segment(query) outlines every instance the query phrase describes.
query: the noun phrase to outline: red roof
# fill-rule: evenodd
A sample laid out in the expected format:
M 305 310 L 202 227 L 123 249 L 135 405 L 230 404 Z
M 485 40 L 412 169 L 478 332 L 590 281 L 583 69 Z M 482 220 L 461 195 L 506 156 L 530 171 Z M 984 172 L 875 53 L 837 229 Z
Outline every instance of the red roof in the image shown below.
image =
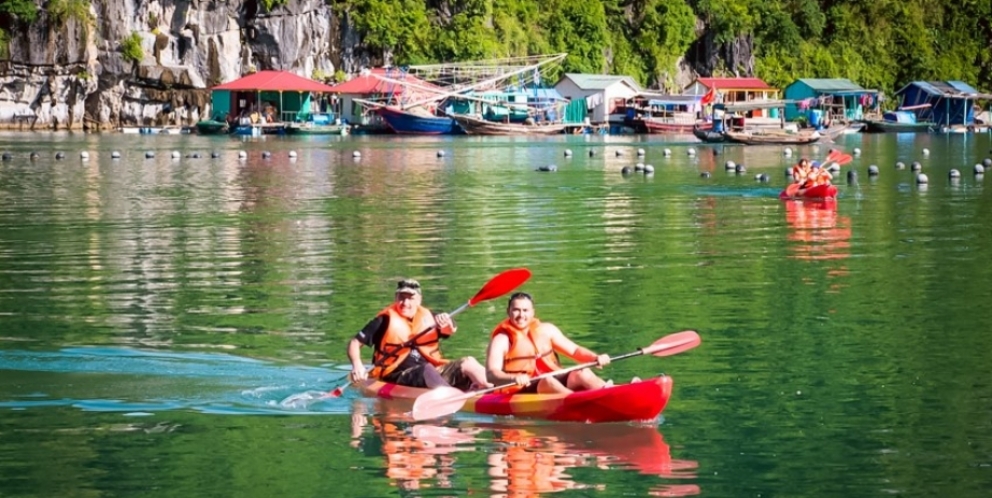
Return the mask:
M 773 88 L 759 78 L 743 78 L 699 77 L 696 81 L 708 88 L 723 89 L 748 90 L 772 90 Z
M 334 85 L 331 91 L 336 93 L 364 95 L 377 94 L 402 94 L 406 87 L 403 83 L 432 89 L 439 93 L 445 91 L 440 87 L 428 82 L 407 73 L 394 69 L 376 68 L 353 78 L 346 82 Z M 411 87 L 411 91 L 416 91 L 417 87 Z M 399 81 L 404 83 L 394 82 Z
M 333 90 L 331 86 L 287 72 L 266 70 L 257 72 L 239 79 L 215 87 L 211 90 L 254 91 L 290 91 L 313 92 L 329 92 Z

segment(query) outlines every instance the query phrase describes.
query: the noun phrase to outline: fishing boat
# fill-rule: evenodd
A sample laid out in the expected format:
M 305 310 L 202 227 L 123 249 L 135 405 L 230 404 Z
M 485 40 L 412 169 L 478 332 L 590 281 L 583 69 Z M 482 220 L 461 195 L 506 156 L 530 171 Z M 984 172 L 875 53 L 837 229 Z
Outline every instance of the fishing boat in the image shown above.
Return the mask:
M 692 132 L 695 137 L 706 143 L 724 143 L 726 140 L 722 132 L 717 130 L 711 125 L 705 128 L 700 126 L 693 127 Z
M 229 127 L 226 121 L 214 119 L 205 119 L 207 120 L 202 120 L 196 123 L 196 129 L 198 134 L 203 135 L 215 135 L 227 133 L 229 131 Z
M 723 132 L 726 142 L 739 143 L 747 145 L 801 145 L 810 144 L 816 142 L 821 139 L 821 134 L 816 131 L 803 130 L 796 132 L 788 132 L 777 130 L 755 130 L 742 132 L 732 131 L 727 131 Z
M 482 394 L 468 399 L 460 409 L 467 412 L 489 415 L 522 417 L 548 420 L 592 423 L 642 421 L 653 420 L 662 412 L 672 393 L 673 380 L 665 375 L 645 380 L 593 390 L 575 392 L 568 394 Z M 359 387 L 365 395 L 382 399 L 412 402 L 422 395 L 428 393 L 429 389 L 408 387 L 370 379 Z
M 802 190 L 798 188 L 798 184 L 792 184 L 780 193 L 780 199 L 785 200 L 795 199 L 798 200 L 809 199 L 814 200 L 831 199 L 836 198 L 838 191 L 836 186 L 828 184 L 818 185 Z
M 897 133 L 915 133 L 922 132 L 924 133 L 932 131 L 934 124 L 930 122 L 922 122 L 917 120 L 916 115 L 912 112 L 910 108 L 903 108 L 908 110 L 902 110 L 884 113 L 881 119 L 868 119 L 863 121 L 865 125 L 864 131 L 871 133 L 882 133 L 886 132 Z
M 476 116 L 464 114 L 457 114 L 451 116 L 466 133 L 472 135 L 551 135 L 563 133 L 568 125 L 564 123 L 540 122 L 510 123 L 490 121 Z
M 397 106 L 382 106 L 374 109 L 395 133 L 400 134 L 435 135 L 456 134 L 462 132 L 455 120 L 447 116 L 437 116 L 420 106 L 404 109 Z

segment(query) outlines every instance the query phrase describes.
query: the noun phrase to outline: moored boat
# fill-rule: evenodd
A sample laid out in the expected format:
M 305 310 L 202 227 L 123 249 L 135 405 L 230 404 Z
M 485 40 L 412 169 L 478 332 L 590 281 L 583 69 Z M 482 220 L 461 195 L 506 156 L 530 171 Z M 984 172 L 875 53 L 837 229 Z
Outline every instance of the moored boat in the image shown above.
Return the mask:
M 451 116 L 465 132 L 471 135 L 550 135 L 563 133 L 568 126 L 564 123 L 553 123 L 539 122 L 531 124 L 523 123 L 505 123 L 489 121 L 475 116 L 463 114 L 457 114 Z
M 443 116 L 434 116 L 421 107 L 416 107 L 404 110 L 396 106 L 383 106 L 374 109 L 395 133 L 402 134 L 437 135 L 457 134 L 462 131 L 451 117 Z
M 795 133 L 773 130 L 758 130 L 751 132 L 745 132 L 725 131 L 724 136 L 727 142 L 739 143 L 747 145 L 801 145 L 810 144 L 818 141 L 821 137 L 820 133 L 815 131 L 800 131 Z
M 663 410 L 671 396 L 673 383 L 672 378 L 665 375 L 641 381 L 594 390 L 576 392 L 568 394 L 483 394 L 468 399 L 462 407 L 462 411 L 482 414 L 533 418 L 554 421 L 567 421 L 593 423 L 608 422 L 642 421 L 655 419 Z M 429 389 L 406 387 L 370 379 L 360 386 L 363 393 L 370 396 L 391 400 L 402 400 L 413 402 L 418 396 L 428 393 Z
M 203 135 L 214 135 L 228 133 L 229 129 L 229 124 L 225 121 L 214 119 L 206 119 L 196 123 L 196 129 L 198 134 Z

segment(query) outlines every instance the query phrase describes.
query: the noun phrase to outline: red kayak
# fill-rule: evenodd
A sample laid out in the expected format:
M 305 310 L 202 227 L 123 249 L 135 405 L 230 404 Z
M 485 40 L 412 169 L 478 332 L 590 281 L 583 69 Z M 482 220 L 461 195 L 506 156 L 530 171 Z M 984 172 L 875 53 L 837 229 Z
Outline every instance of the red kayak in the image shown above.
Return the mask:
M 463 411 L 484 414 L 534 418 L 553 421 L 567 421 L 593 423 L 639 421 L 653 420 L 661 413 L 671 396 L 673 383 L 671 377 L 660 376 L 641 381 L 594 390 L 576 392 L 567 394 L 484 394 L 468 399 L 462 407 Z M 360 387 L 366 395 L 380 398 L 412 401 L 430 390 L 397 385 L 369 379 Z
M 793 183 L 780 193 L 780 199 L 784 200 L 795 199 L 831 199 L 836 198 L 838 190 L 836 186 L 832 185 L 818 185 L 802 190 L 800 189 L 798 184 Z

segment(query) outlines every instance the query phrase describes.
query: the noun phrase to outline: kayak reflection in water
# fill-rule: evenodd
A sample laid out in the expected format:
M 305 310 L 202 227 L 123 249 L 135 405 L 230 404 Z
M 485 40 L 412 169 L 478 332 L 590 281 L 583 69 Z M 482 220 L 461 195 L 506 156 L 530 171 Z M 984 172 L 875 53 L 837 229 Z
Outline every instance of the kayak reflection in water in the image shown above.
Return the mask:
M 698 466 L 697 462 L 672 460 L 669 449 L 656 427 L 623 425 L 600 426 L 592 433 L 585 424 L 556 424 L 526 427 L 503 427 L 494 429 L 493 444 L 495 450 L 487 458 L 491 480 L 490 489 L 498 493 L 490 496 L 504 498 L 526 497 L 563 490 L 583 489 L 608 490 L 608 485 L 602 482 L 576 482 L 569 471 L 578 468 L 594 468 L 604 471 L 634 470 L 641 474 L 652 475 L 667 479 L 693 479 Z M 659 496 L 690 496 L 699 494 L 699 486 L 692 484 L 665 484 L 656 484 L 645 490 L 635 490 L 625 485 L 622 491 Z M 583 473 L 584 476 L 596 476 L 596 473 Z

